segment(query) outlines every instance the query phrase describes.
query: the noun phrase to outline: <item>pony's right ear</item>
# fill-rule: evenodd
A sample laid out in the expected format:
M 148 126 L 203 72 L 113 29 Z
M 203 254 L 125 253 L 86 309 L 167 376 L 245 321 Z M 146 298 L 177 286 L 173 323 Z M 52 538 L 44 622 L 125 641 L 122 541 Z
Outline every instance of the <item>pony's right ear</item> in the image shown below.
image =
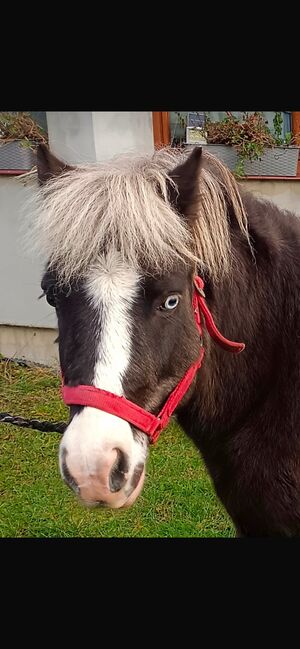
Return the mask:
M 74 169 L 74 167 L 70 166 L 66 163 L 62 161 L 52 154 L 46 145 L 40 144 L 37 150 L 37 169 L 38 177 L 40 184 L 43 184 L 53 177 L 59 175 L 64 172 Z

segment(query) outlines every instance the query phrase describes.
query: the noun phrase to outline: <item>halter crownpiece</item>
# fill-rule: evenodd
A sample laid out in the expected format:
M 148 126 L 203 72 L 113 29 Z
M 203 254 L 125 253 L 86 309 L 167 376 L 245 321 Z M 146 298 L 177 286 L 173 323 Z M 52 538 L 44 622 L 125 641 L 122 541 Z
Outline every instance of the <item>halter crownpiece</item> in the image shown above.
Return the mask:
M 79 385 L 74 387 L 66 385 L 62 385 L 62 394 L 64 402 L 68 405 L 89 406 L 107 412 L 123 419 L 148 435 L 151 443 L 155 443 L 161 432 L 167 425 L 174 411 L 190 387 L 197 372 L 201 367 L 204 354 L 204 348 L 201 343 L 199 358 L 191 366 L 171 393 L 158 415 L 154 415 L 122 396 L 88 385 Z M 214 341 L 227 351 L 238 353 L 242 352 L 245 347 L 244 343 L 231 342 L 223 336 L 217 328 L 205 301 L 204 282 L 199 276 L 194 276 L 194 290 L 192 303 L 196 325 L 202 340 L 202 332 L 201 313 L 204 319 L 207 330 Z

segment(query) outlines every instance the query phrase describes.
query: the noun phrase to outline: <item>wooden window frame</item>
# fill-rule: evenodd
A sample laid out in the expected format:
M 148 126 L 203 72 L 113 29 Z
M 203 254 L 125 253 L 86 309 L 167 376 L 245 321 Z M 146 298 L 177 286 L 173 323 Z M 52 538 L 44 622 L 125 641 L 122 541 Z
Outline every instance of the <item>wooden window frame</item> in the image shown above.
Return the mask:
M 296 142 L 300 147 L 300 111 L 296 112 L 292 112 L 292 132 L 295 137 L 296 135 Z
M 154 144 L 155 148 L 158 148 L 169 145 L 171 141 L 170 128 L 170 116 L 169 112 L 163 111 L 155 111 L 157 112 L 152 112 L 153 128 Z
M 294 111 L 296 112 L 292 112 L 292 132 L 294 136 L 296 141 L 296 145 L 300 146 L 300 111 Z M 299 154 L 297 172 L 297 176 L 299 179 L 300 175 L 300 151 L 299 149 Z

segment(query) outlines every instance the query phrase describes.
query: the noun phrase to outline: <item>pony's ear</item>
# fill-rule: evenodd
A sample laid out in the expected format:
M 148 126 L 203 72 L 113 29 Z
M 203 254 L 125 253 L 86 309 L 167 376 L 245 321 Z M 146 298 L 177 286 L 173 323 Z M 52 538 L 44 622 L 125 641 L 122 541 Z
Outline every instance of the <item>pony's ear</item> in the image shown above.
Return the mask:
M 177 188 L 177 190 L 170 183 L 168 188 L 170 201 L 179 213 L 186 217 L 192 216 L 194 211 L 193 208 L 198 202 L 199 194 L 199 183 L 198 181 L 200 173 L 202 161 L 202 147 L 196 146 L 185 161 L 170 172 L 169 176 L 174 182 Z
M 45 145 L 40 145 L 37 150 L 37 169 L 39 182 L 42 184 L 48 181 L 51 177 L 56 176 L 64 172 L 72 170 L 74 168 L 54 156 L 50 151 Z

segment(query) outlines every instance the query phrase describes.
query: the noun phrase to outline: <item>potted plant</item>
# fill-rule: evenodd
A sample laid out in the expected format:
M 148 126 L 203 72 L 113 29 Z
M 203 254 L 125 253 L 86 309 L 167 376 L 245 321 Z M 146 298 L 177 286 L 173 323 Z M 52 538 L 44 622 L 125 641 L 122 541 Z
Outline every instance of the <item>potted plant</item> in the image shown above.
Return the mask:
M 0 112 L 0 170 L 20 170 L 29 171 L 35 164 L 35 150 L 40 143 L 47 144 L 48 140 L 47 134 L 32 118 L 29 113 L 23 112 L 9 113 L 11 112 Z
M 241 121 L 229 112 L 222 121 L 214 122 L 206 120 L 205 130 L 207 141 L 205 148 L 218 157 L 238 176 L 248 175 L 253 176 L 257 175 L 274 176 L 296 176 L 299 153 L 299 147 L 294 145 L 295 139 L 290 132 L 282 138 L 282 113 L 276 113 L 273 122 L 274 133 L 268 127 L 261 112 L 250 114 L 245 112 Z

